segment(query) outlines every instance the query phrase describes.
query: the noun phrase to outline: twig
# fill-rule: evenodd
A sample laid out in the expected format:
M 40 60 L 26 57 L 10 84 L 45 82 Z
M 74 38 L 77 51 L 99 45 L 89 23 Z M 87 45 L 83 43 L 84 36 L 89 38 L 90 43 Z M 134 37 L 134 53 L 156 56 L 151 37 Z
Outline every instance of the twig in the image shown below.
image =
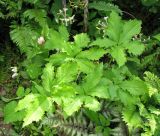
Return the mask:
M 135 19 L 136 17 L 130 13 L 125 11 L 121 11 L 124 13 L 130 16 Z

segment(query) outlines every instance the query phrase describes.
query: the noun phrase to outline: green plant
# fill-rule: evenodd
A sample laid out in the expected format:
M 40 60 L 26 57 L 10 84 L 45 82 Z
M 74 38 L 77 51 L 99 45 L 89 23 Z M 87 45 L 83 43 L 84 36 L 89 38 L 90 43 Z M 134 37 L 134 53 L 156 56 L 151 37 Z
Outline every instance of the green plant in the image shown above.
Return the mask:
M 111 0 L 91 1 L 88 4 L 83 1 L 61 1 L 57 0 L 53 1 L 42 1 L 38 0 L 30 1 L 25 0 L 18 4 L 14 1 L 10 0 L 6 3 L 2 2 L 0 4 L 7 9 L 0 12 L 1 19 L 9 19 L 11 16 L 10 36 L 13 42 L 17 45 L 24 57 L 24 61 L 18 67 L 19 71 L 17 80 L 19 85 L 15 97 L 9 99 L 2 96 L 2 100 L 7 103 L 4 108 L 4 119 L 5 123 L 13 123 L 17 132 L 22 131 L 20 134 L 24 134 L 29 130 L 28 135 L 74 135 L 103 135 L 107 136 L 126 135 L 158 136 L 159 134 L 159 85 L 158 68 L 154 71 L 151 67 L 158 66 L 159 54 L 159 47 L 154 53 L 154 47 L 149 45 L 154 43 L 158 45 L 159 35 L 153 37 L 158 40 L 149 39 L 146 41 L 142 40 L 143 36 L 141 29 L 142 22 L 136 19 L 130 20 L 124 20 L 121 16 L 124 12 L 117 7 Z M 82 32 L 82 23 L 85 24 L 84 32 L 89 29 L 88 33 Z M 27 80 L 27 85 L 23 86 L 22 80 Z M 156 55 L 156 61 L 149 65 Z M 18 22 L 13 19 L 18 17 Z M 13 11 L 14 17 L 10 15 Z M 14 10 L 13 5 L 16 5 Z M 51 132 L 50 128 L 54 129 Z M 100 21 L 102 17 L 105 18 Z

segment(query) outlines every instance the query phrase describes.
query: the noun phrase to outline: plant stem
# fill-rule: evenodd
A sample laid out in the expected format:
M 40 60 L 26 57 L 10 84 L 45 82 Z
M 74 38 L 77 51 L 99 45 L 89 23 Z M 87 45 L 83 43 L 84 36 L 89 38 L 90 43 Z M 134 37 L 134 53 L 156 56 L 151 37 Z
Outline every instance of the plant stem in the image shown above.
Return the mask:
M 87 32 L 88 28 L 88 0 L 84 0 L 84 6 L 85 4 L 84 9 L 84 32 Z

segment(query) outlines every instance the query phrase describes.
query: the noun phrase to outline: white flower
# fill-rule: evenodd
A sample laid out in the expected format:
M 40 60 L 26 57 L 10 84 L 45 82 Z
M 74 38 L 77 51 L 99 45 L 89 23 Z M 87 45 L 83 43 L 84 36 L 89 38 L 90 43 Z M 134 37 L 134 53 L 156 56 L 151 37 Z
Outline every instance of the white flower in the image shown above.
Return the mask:
M 43 36 L 41 36 L 37 39 L 39 40 L 37 41 L 39 45 L 41 45 L 45 43 L 45 40 Z
M 16 66 L 13 67 L 11 67 L 11 71 L 13 72 L 12 77 L 12 78 L 16 78 L 18 76 L 18 72 L 17 74 L 18 70 Z
M 17 73 L 17 67 L 15 66 L 16 67 L 11 67 L 11 71 L 15 73 Z
M 12 77 L 13 79 L 17 77 L 18 75 L 18 73 L 13 73 Z

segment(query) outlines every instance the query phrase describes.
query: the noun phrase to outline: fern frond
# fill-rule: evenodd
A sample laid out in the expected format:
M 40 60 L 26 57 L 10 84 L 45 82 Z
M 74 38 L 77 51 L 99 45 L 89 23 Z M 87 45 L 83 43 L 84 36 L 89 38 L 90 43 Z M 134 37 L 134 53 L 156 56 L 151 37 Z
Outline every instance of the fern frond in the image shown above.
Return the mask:
M 160 78 L 154 74 L 150 72 L 145 72 L 145 78 L 144 76 L 145 81 L 151 85 L 153 87 L 160 91 Z
M 40 26 L 44 26 L 46 24 L 46 20 L 47 14 L 45 10 L 41 9 L 29 9 L 24 12 L 24 17 L 28 17 L 30 19 L 36 19 L 34 20 L 40 24 Z
M 16 43 L 18 45 L 22 53 L 26 53 L 31 50 L 35 43 L 34 44 L 34 40 L 35 42 L 38 36 L 37 32 L 36 32 L 33 30 L 28 26 L 19 26 L 15 25 L 11 27 L 14 28 L 10 33 L 11 38 L 15 44 Z

